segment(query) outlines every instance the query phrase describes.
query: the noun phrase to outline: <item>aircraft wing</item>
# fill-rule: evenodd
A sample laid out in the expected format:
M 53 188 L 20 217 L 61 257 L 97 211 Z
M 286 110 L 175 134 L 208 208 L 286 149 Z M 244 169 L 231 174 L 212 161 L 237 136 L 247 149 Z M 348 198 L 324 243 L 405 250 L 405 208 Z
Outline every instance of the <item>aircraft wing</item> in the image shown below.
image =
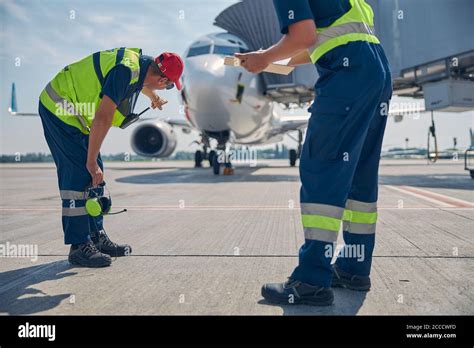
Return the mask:
M 8 110 L 11 116 L 39 116 L 39 114 L 37 113 L 21 113 L 13 111 L 12 110 L 10 107 Z
M 279 123 L 274 126 L 271 132 L 271 136 L 275 136 L 277 135 L 284 134 L 291 131 L 302 130 L 307 126 L 310 114 L 305 115 L 282 116 Z
M 171 125 L 173 126 L 182 127 L 190 128 L 190 126 L 188 122 L 184 119 L 180 119 L 174 118 L 176 119 L 167 118 L 165 121 Z
M 164 120 L 165 122 L 174 127 L 178 127 L 181 128 L 182 132 L 186 134 L 190 134 L 193 128 L 185 119 L 176 118 L 172 119 L 173 118 L 168 118 Z
M 279 123 L 272 130 L 271 135 L 274 136 L 287 133 L 287 132 L 299 130 L 305 128 L 307 125 L 309 120 L 310 114 L 304 115 L 282 116 Z M 422 113 L 426 111 L 426 110 L 423 104 L 414 104 L 407 107 L 403 104 L 398 105 L 390 105 L 392 106 L 389 110 L 388 116 L 401 116 L 409 114 L 413 114 Z

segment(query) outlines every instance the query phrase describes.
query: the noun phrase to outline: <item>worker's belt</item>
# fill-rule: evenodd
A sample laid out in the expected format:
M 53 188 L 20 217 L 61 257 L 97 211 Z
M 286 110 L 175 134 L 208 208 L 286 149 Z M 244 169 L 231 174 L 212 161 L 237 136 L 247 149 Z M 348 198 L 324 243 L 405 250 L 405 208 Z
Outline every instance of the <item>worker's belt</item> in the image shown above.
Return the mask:
M 82 115 L 76 111 L 74 104 L 60 96 L 57 93 L 53 88 L 50 82 L 46 85 L 45 90 L 48 95 L 57 105 L 59 104 L 64 111 L 68 113 L 72 113 L 79 121 L 82 127 L 90 133 L 90 129 Z M 66 106 L 66 110 L 64 110 L 63 106 Z
M 334 48 L 348 43 L 354 41 L 366 41 L 374 43 L 380 43 L 380 42 L 374 33 L 373 27 L 363 22 L 351 22 L 318 30 L 317 40 L 311 51 L 311 61 L 314 63 L 323 55 Z

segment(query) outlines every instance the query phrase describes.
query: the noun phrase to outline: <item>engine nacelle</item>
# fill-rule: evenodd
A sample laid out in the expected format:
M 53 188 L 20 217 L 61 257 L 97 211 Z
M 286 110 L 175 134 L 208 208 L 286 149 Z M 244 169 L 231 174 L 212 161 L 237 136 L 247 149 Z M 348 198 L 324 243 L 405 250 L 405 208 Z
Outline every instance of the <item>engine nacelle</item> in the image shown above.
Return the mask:
M 161 121 L 155 121 L 152 123 L 148 122 L 136 126 L 131 137 L 131 145 L 134 152 L 139 155 L 147 157 L 167 157 L 171 155 L 176 148 L 177 142 L 176 134 L 172 126 L 165 122 Z

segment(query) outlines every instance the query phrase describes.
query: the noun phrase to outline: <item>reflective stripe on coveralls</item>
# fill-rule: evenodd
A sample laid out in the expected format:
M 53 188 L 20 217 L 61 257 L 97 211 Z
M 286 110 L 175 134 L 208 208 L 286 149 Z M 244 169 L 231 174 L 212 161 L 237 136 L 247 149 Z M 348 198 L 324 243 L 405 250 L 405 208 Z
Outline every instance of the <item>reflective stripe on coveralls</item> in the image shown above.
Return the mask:
M 351 8 L 347 13 L 334 22 L 329 27 L 317 28 L 317 41 L 310 51 L 311 61 L 314 63 L 326 53 L 336 47 L 355 41 L 365 41 L 373 43 L 381 43 L 374 34 L 373 28 L 374 24 L 373 19 L 373 12 L 370 6 L 363 0 L 350 0 Z
M 140 61 L 141 49 L 135 48 L 119 48 L 95 53 L 67 66 L 62 70 L 50 81 L 49 86 L 61 99 L 59 103 L 54 101 L 45 88 L 40 96 L 40 101 L 49 111 L 57 116 L 60 120 L 69 125 L 80 129 L 82 133 L 87 134 L 101 100 L 100 95 L 102 88 L 103 79 L 111 69 L 120 64 L 127 66 L 131 71 L 131 79 L 129 86 L 137 84 L 140 76 Z M 115 112 L 113 117 L 112 126 L 120 126 L 125 118 L 118 107 Z M 81 122 L 81 118 L 75 116 L 79 114 L 86 123 L 86 128 Z M 75 110 L 74 114 L 69 113 L 73 110 Z M 68 108 L 73 105 L 73 109 Z
M 86 196 L 86 193 L 82 191 L 62 190 L 60 190 L 60 195 L 61 199 L 68 200 L 66 199 L 73 200 L 85 200 Z
M 329 205 L 312 203 L 301 203 L 301 210 L 302 222 L 305 234 L 305 239 L 314 240 L 319 240 L 328 242 L 332 242 L 336 241 L 344 211 L 344 208 Z
M 74 217 L 75 216 L 87 216 L 88 214 L 85 207 L 68 208 L 64 207 L 62 209 L 62 216 Z
M 371 203 L 364 202 L 348 199 L 346 203 L 346 208 L 344 212 L 343 221 L 343 230 L 346 231 L 357 234 L 374 234 L 376 229 L 376 224 L 378 215 L 377 212 L 377 202 Z
M 85 131 L 90 132 L 90 129 L 83 117 L 80 113 L 75 110 L 74 104 L 70 102 L 58 95 L 51 85 L 51 83 L 48 83 L 45 89 L 47 94 L 56 104 L 59 109 L 60 106 L 64 113 L 69 113 L 78 119 L 82 127 L 82 131 L 85 132 Z
M 301 203 L 302 222 L 305 234 L 305 239 L 314 240 L 318 240 L 326 242 L 333 242 L 337 240 L 337 236 L 341 225 L 341 221 L 343 221 L 343 230 L 359 234 L 371 234 L 375 233 L 375 229 L 377 218 L 377 203 L 369 203 L 352 200 L 347 200 L 346 209 L 329 205 L 310 203 Z
M 88 215 L 88 214 L 84 206 L 75 207 L 76 201 L 82 205 L 84 205 L 86 200 L 86 195 L 85 191 L 61 190 L 60 191 L 60 195 L 61 199 L 67 203 L 73 201 L 75 205 L 67 207 L 63 206 L 62 211 L 62 216 L 66 216 L 71 217 Z

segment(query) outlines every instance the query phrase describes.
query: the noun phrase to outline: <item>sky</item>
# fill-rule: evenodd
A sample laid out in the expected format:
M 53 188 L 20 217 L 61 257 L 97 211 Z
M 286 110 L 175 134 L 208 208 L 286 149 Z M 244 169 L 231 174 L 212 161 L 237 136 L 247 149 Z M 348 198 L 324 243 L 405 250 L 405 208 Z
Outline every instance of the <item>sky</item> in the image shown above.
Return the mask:
M 10 102 L 11 83 L 16 82 L 18 109 L 22 112 L 36 112 L 39 94 L 50 79 L 66 65 L 99 50 L 121 47 L 141 47 L 145 54 L 155 56 L 164 51 L 183 53 L 191 42 L 203 35 L 223 30 L 212 25 L 214 19 L 221 11 L 238 0 L 139 0 L 135 1 L 113 0 L 46 0 L 40 1 L 0 0 L 0 154 L 35 152 L 49 152 L 44 138 L 40 120 L 36 117 L 12 117 L 7 112 Z M 425 147 L 430 118 L 427 114 L 415 119 L 407 116 L 403 122 L 395 123 L 393 119 L 389 120 L 384 142 L 384 150 L 396 146 L 405 147 L 405 139 L 409 138 L 409 146 Z M 452 147 L 453 137 L 457 137 L 458 147 L 464 148 L 470 145 L 469 128 L 474 128 L 474 112 L 460 114 L 436 113 L 435 117 L 440 149 Z M 101 153 L 131 152 L 130 137 L 133 126 L 126 130 L 112 129 L 104 142 Z M 163 111 L 152 111 L 162 118 L 180 118 L 177 90 L 161 91 L 160 95 L 169 101 Z M 197 146 L 190 143 L 199 138 L 197 132 L 185 135 L 178 131 L 178 150 L 196 150 Z M 148 105 L 146 97 L 141 96 L 135 111 L 141 110 Z M 294 142 L 285 137 L 284 144 L 294 147 Z

